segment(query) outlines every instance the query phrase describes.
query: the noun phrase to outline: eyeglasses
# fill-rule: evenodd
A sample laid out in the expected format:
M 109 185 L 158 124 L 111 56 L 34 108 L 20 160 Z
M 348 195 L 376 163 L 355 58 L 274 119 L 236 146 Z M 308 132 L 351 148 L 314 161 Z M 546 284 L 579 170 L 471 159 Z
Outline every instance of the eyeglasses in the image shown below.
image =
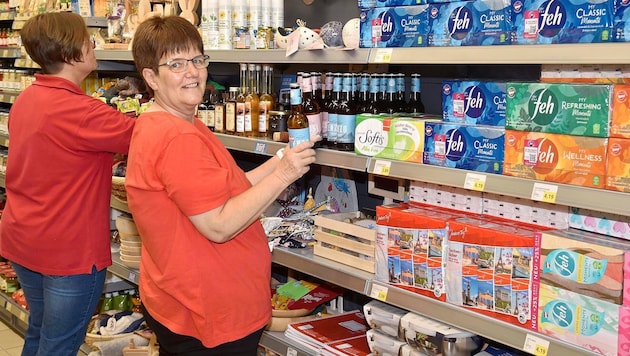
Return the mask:
M 177 73 L 183 72 L 186 70 L 188 62 L 191 62 L 195 68 L 200 69 L 206 68 L 210 64 L 210 59 L 208 55 L 200 55 L 191 59 L 187 59 L 179 58 L 168 61 L 165 63 L 157 65 L 160 66 L 167 66 L 172 72 Z

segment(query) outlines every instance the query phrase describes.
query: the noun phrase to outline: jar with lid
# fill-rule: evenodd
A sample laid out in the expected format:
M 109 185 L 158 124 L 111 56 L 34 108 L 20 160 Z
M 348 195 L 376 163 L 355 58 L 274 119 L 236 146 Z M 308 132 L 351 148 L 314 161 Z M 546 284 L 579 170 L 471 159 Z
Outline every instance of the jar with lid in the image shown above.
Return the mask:
M 12 270 L 5 273 L 4 276 L 6 283 L 6 288 L 5 293 L 9 295 L 10 296 L 11 295 L 19 289 L 19 284 L 17 275 L 15 271 Z

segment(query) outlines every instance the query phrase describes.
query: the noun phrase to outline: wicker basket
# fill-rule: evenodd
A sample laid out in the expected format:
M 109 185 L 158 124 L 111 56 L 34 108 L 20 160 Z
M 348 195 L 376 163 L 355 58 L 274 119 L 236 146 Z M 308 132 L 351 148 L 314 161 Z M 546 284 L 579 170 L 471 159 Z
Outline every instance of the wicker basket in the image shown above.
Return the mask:
M 86 334 L 85 343 L 89 345 L 94 349 L 93 343 L 98 342 L 108 341 L 116 339 L 123 338 L 133 335 L 133 333 L 128 333 L 112 335 L 102 335 L 91 332 L 95 329 L 95 324 L 100 316 L 95 314 L 92 318 L 88 326 Z
M 123 203 L 127 203 L 127 196 L 125 188 L 125 177 L 113 176 L 112 177 L 112 196 L 117 200 Z

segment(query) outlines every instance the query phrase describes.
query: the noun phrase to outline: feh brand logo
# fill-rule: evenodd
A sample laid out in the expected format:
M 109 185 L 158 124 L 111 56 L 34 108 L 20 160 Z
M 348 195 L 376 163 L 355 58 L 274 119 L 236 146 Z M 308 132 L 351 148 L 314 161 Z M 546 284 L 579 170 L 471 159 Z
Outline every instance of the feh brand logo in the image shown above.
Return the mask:
M 470 86 L 465 91 L 465 109 L 464 111 L 466 115 L 472 118 L 479 118 L 484 111 L 486 104 L 482 90 L 477 86 Z
M 567 14 L 565 8 L 559 0 L 550 0 L 543 3 L 539 8 L 539 34 L 544 37 L 554 37 L 563 29 L 566 22 Z
M 396 27 L 393 15 L 389 11 L 385 11 L 378 16 L 381 18 L 381 40 L 385 42 L 390 40 L 394 34 Z
M 546 89 L 540 89 L 531 94 L 529 101 L 528 111 L 532 121 L 539 125 L 547 125 L 551 123 L 557 115 L 559 111 L 559 105 L 556 98 L 551 92 Z
M 467 145 L 462 133 L 458 129 L 454 129 L 447 132 L 446 153 L 446 158 L 451 161 L 458 161 L 463 158 L 464 154 L 467 150 Z
M 471 30 L 472 26 L 472 15 L 470 10 L 466 6 L 458 7 L 452 11 L 449 17 L 448 24 L 448 31 L 452 39 L 461 40 L 465 38 Z
M 559 156 L 558 150 L 552 141 L 546 138 L 543 138 L 538 141 L 538 152 L 536 165 L 533 168 L 534 171 L 539 174 L 548 174 L 554 170 L 558 162 Z

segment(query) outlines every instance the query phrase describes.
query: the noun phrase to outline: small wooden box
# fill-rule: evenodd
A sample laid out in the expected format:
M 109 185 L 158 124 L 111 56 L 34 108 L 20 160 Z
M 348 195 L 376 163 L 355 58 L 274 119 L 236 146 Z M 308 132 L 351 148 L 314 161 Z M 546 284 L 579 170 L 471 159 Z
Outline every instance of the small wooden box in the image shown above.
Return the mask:
M 314 221 L 317 228 L 315 231 L 315 239 L 318 241 L 314 247 L 314 254 L 323 257 L 372 273 L 374 273 L 375 261 L 375 250 L 376 230 L 346 221 L 358 219 L 367 220 L 360 212 L 351 212 L 349 213 L 343 213 L 315 216 Z M 374 228 L 376 224 L 374 221 Z

